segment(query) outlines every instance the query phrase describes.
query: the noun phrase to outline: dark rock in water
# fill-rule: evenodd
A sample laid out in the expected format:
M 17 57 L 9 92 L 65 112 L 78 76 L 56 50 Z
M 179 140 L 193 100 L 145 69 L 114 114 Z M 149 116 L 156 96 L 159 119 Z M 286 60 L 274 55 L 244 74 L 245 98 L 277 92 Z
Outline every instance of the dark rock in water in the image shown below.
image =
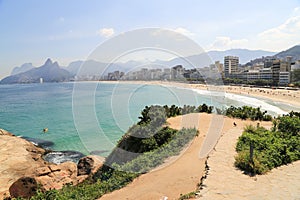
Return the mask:
M 90 154 L 93 155 L 101 155 L 105 153 L 108 153 L 110 151 L 108 150 L 94 150 L 96 151 L 91 151 Z
M 33 138 L 24 136 L 20 137 L 32 143 L 36 146 L 42 147 L 43 148 L 48 149 L 54 145 L 55 144 L 51 141 L 49 141 L 41 139 Z
M 84 157 L 85 155 L 80 152 L 74 151 L 53 151 L 48 153 L 43 156 L 44 160 L 45 160 L 52 163 L 59 164 L 69 161 L 76 163 L 78 162 L 80 158 Z

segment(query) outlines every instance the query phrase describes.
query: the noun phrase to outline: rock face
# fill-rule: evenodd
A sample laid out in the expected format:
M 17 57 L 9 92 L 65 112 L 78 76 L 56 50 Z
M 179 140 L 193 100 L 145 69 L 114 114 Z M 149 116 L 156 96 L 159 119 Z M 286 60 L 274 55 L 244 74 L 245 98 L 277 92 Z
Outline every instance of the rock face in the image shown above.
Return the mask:
M 83 158 L 79 167 L 73 162 L 66 162 L 59 164 L 48 163 L 41 157 L 45 154 L 45 150 L 34 145 L 30 142 L 22 138 L 14 136 L 14 135 L 4 130 L 0 129 L 0 199 L 3 199 L 7 197 L 22 197 L 27 198 L 35 194 L 38 184 L 42 190 L 60 189 L 67 184 L 75 185 L 85 180 L 89 175 L 89 174 L 94 172 L 102 166 L 104 159 L 98 156 L 90 156 Z M 77 173 L 79 168 L 82 173 Z
M 61 189 L 64 185 L 68 184 L 75 185 L 78 183 L 77 178 L 77 167 L 75 163 L 71 162 L 66 162 L 59 165 L 51 165 L 45 168 L 41 168 L 37 169 L 37 177 L 35 178 L 44 190 L 57 189 Z
M 77 166 L 78 172 L 78 176 L 82 175 L 86 175 L 95 174 L 99 168 L 103 166 L 104 160 L 104 158 L 99 156 L 93 155 L 89 155 L 91 156 L 87 156 L 80 159 Z
M 31 143 L 21 138 L 14 136 L 10 133 L 4 130 L 0 129 L 0 181 L 0 200 L 5 196 L 9 196 L 8 190 L 11 185 L 21 177 L 32 177 L 36 168 L 45 167 L 47 164 L 42 158 L 43 153 L 44 155 L 45 150 L 41 148 L 35 146 Z

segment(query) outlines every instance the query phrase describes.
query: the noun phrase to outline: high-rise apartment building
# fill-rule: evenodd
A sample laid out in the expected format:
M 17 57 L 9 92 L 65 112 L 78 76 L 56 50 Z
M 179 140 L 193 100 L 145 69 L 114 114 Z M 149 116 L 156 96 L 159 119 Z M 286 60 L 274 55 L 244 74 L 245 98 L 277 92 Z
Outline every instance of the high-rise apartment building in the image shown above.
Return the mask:
M 225 77 L 229 77 L 230 75 L 235 74 L 238 72 L 239 61 L 239 57 L 235 56 L 227 56 L 225 57 L 224 58 L 224 65 Z

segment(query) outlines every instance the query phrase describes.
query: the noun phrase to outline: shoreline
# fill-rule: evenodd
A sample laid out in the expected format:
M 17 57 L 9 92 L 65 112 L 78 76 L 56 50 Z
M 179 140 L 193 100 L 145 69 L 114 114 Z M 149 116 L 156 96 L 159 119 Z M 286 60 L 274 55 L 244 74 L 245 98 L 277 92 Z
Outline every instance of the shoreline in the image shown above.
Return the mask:
M 224 94 L 228 93 L 233 94 L 249 97 L 259 98 L 279 103 L 287 104 L 293 107 L 300 107 L 300 90 L 275 89 L 270 88 L 258 87 L 243 86 L 223 85 L 218 86 L 218 85 L 193 84 L 187 83 L 174 82 L 164 81 L 92 81 L 94 82 L 108 84 L 132 84 L 159 85 L 168 87 L 170 86 L 174 87 L 199 90 L 213 92 L 224 92 Z

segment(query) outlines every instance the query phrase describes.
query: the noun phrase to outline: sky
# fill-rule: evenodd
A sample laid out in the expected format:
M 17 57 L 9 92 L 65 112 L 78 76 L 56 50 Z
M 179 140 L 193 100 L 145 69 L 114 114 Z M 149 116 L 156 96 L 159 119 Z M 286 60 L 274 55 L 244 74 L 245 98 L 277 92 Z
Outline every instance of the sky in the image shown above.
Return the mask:
M 136 29 L 152 27 L 168 29 L 185 35 L 194 41 L 205 50 L 224 50 L 234 48 L 245 48 L 255 50 L 265 50 L 275 52 L 285 50 L 300 43 L 300 0 L 253 0 L 249 1 L 237 0 L 150 0 L 106 0 L 46 0 L 42 1 L 36 0 L 0 0 L 0 79 L 9 75 L 14 67 L 30 62 L 35 66 L 41 66 L 49 57 L 66 67 L 71 61 L 80 60 L 85 60 L 94 49 L 102 43 L 119 34 Z

